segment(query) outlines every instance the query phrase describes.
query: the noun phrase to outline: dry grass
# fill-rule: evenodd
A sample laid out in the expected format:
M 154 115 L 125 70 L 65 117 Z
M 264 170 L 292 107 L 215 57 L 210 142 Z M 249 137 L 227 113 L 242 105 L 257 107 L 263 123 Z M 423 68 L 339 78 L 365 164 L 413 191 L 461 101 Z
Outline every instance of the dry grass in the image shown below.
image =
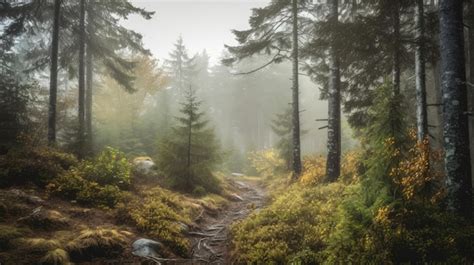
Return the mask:
M 24 230 L 17 228 L 13 226 L 5 225 L 0 225 L 0 251 L 3 250 L 8 249 L 11 245 L 11 241 L 20 237 L 24 234 Z
M 40 259 L 39 263 L 43 265 L 64 265 L 71 264 L 69 258 L 69 254 L 64 250 L 60 248 L 56 248 L 56 249 L 48 251 L 45 256 Z
M 86 229 L 82 230 L 77 238 L 67 244 L 66 248 L 70 254 L 72 260 L 77 261 L 89 260 L 96 257 L 113 257 L 121 254 L 123 251 L 127 243 L 127 237 L 131 236 L 128 232 L 120 231 L 115 229 L 105 228 L 97 228 L 95 229 Z

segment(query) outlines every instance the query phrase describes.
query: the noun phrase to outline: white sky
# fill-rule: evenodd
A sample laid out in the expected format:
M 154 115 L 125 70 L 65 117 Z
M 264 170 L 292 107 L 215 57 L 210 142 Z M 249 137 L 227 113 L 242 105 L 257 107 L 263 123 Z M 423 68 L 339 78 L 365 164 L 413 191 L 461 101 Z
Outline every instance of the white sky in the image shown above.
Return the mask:
M 156 11 L 154 16 L 150 21 L 137 16 L 131 16 L 128 20 L 123 22 L 127 27 L 143 34 L 145 47 L 149 49 L 157 59 L 162 60 L 168 58 L 168 53 L 172 50 L 177 39 L 181 33 L 184 43 L 192 55 L 205 49 L 211 57 L 211 63 L 216 63 L 221 55 L 224 48 L 224 44 L 236 44 L 231 29 L 248 29 L 248 19 L 251 13 L 251 8 L 264 6 L 270 0 L 131 0 L 136 6 L 145 8 L 149 11 Z

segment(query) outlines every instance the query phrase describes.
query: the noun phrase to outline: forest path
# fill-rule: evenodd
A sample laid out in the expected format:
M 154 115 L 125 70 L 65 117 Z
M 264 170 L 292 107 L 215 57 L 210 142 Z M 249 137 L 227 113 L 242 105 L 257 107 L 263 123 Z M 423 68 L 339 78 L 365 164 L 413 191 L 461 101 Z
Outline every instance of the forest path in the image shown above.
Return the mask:
M 229 184 L 233 186 L 237 192 L 234 200 L 224 209 L 213 216 L 206 214 L 200 221 L 196 230 L 191 232 L 193 248 L 191 254 L 193 261 L 191 264 L 227 264 L 231 263 L 230 258 L 230 239 L 229 230 L 231 225 L 235 222 L 243 219 L 249 215 L 252 211 L 257 210 L 263 207 L 265 203 L 266 194 L 264 189 L 261 184 L 257 181 L 244 178 L 234 178 L 228 177 Z

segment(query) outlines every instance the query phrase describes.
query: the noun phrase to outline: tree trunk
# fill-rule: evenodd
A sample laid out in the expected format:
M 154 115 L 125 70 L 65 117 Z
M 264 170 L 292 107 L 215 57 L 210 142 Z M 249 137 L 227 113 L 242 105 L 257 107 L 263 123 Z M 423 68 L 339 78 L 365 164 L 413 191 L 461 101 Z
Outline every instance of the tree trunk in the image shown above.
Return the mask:
M 93 59 L 91 43 L 92 37 L 92 0 L 90 0 L 88 6 L 88 26 L 87 24 L 88 37 L 86 57 L 86 92 L 85 101 L 86 109 L 85 113 L 86 127 L 86 134 L 87 148 L 91 151 L 93 146 L 92 123 L 92 117 L 93 83 Z
M 88 148 L 92 148 L 92 137 L 93 139 L 92 130 L 92 105 L 93 77 L 93 73 L 92 54 L 88 45 L 86 56 L 86 88 L 85 101 L 86 109 L 85 113 L 86 139 Z
M 78 119 L 79 123 L 78 140 L 78 151 L 79 157 L 83 157 L 85 153 L 85 136 L 84 132 L 85 126 L 85 108 L 84 104 L 85 98 L 85 40 L 85 0 L 80 0 L 80 11 L 79 44 L 79 83 L 78 90 L 79 88 L 78 107 Z
M 55 145 L 56 141 L 56 132 L 57 100 L 57 90 L 58 68 L 58 61 L 59 39 L 59 31 L 60 9 L 61 4 L 59 0 L 55 0 L 54 5 L 54 17 L 52 37 L 51 59 L 50 80 L 50 93 L 49 100 L 48 123 L 48 143 L 51 145 Z
M 188 134 L 187 153 L 187 166 L 188 178 L 190 182 L 192 182 L 191 167 L 191 161 L 192 135 L 192 128 L 193 118 L 193 114 L 191 111 L 189 118 L 189 125 L 188 123 L 189 129 Z
M 448 197 L 448 207 L 467 217 L 471 217 L 472 203 L 472 192 L 471 169 L 469 147 L 469 135 L 468 126 L 467 105 L 466 75 L 465 68 L 463 21 L 463 1 L 442 0 L 440 7 L 440 41 L 442 86 L 444 118 L 444 146 L 445 156 L 446 182 Z
M 418 141 L 423 141 L 428 135 L 427 109 L 426 92 L 426 88 L 425 47 L 425 33 L 424 10 L 424 0 L 416 0 L 415 15 L 415 35 L 416 47 L 415 54 L 416 88 L 416 103 L 417 114 L 417 135 Z
M 341 152 L 341 117 L 340 94 L 340 71 L 339 60 L 336 49 L 336 43 L 335 36 L 338 34 L 333 34 L 332 39 L 332 43 L 330 48 L 329 63 L 330 73 L 329 82 L 328 113 L 328 141 L 327 145 L 328 151 L 326 169 L 326 180 L 330 182 L 336 181 L 340 174 Z M 330 11 L 329 20 L 332 25 L 336 26 L 338 22 L 338 0 L 331 0 L 330 5 Z
M 300 139 L 300 128 L 299 105 L 299 87 L 298 80 L 299 76 L 298 71 L 298 18 L 298 0 L 292 0 L 292 16 L 293 22 L 292 43 L 293 49 L 292 53 L 293 65 L 292 88 L 293 114 L 292 120 L 293 162 L 293 167 L 292 165 L 293 172 L 292 179 L 295 180 L 298 178 L 301 172 L 301 162 Z
M 393 0 L 392 7 L 392 17 L 393 37 L 394 39 L 393 44 L 392 73 L 392 82 L 395 96 L 400 94 L 400 76 L 401 72 L 400 61 L 401 49 L 400 44 L 401 46 L 400 25 L 400 7 L 399 0 Z
M 468 102 L 468 109 L 472 114 L 474 111 L 474 85 L 473 87 L 474 81 L 474 2 L 471 1 L 469 4 L 468 16 L 469 20 L 467 22 L 469 23 L 468 38 L 469 45 L 468 49 L 469 61 L 469 67 L 468 71 L 469 75 L 469 81 L 470 85 L 468 87 L 468 93 L 469 97 Z M 474 118 L 471 116 L 469 119 L 469 125 L 470 139 L 474 139 Z M 474 141 L 470 141 L 471 159 L 471 165 L 474 164 Z M 471 181 L 472 179 L 472 175 L 474 172 L 471 172 Z

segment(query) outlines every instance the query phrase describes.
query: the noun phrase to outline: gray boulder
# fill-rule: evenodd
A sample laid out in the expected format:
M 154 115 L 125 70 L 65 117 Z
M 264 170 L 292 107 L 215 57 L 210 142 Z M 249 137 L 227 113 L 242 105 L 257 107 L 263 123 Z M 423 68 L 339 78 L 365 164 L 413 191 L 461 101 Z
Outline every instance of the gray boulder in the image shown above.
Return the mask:
M 141 257 L 145 257 L 160 258 L 160 255 L 158 254 L 163 247 L 162 243 L 149 239 L 143 238 L 141 238 L 132 243 L 132 253 L 133 255 Z

